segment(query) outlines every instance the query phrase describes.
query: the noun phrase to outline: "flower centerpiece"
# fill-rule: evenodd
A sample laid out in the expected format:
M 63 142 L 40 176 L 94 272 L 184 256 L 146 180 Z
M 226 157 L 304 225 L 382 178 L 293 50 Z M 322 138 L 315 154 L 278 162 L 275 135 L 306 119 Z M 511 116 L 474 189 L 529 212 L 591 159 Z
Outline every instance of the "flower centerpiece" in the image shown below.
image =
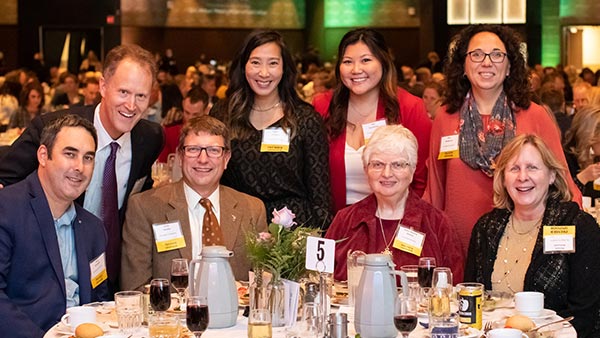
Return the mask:
M 271 272 L 273 281 L 281 278 L 296 281 L 305 275 L 306 238 L 309 236 L 319 236 L 319 229 L 310 228 L 303 226 L 298 226 L 294 220 L 295 214 L 285 206 L 284 208 L 278 211 L 274 209 L 272 220 L 268 227 L 268 232 L 252 233 L 248 233 L 246 237 L 246 246 L 249 258 L 256 272 L 263 271 Z
M 306 250 L 306 239 L 310 236 L 319 236 L 319 230 L 296 224 L 294 220 L 295 214 L 286 207 L 280 210 L 273 210 L 273 217 L 268 227 L 268 232 L 262 232 L 252 231 L 247 233 L 245 242 L 248 256 L 254 268 L 255 282 L 251 290 L 251 306 L 260 306 L 261 301 L 268 303 L 272 313 L 272 321 L 274 326 L 281 326 L 285 322 L 283 310 L 285 301 L 290 296 L 284 294 L 284 288 L 282 280 L 296 282 L 306 274 L 305 262 Z M 266 287 L 262 282 L 262 271 L 271 273 L 271 280 Z M 257 298 L 269 298 L 262 300 Z M 287 319 L 292 318 L 288 314 Z

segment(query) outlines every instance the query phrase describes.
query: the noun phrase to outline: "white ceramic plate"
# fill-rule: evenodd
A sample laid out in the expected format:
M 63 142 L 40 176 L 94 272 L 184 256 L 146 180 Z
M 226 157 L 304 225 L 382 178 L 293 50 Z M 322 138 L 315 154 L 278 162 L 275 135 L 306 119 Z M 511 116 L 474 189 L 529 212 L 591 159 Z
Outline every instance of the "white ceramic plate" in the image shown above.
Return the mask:
M 535 321 L 538 320 L 542 320 L 551 318 L 555 316 L 556 314 L 556 312 L 550 309 L 544 309 L 539 316 L 527 316 L 531 319 Z

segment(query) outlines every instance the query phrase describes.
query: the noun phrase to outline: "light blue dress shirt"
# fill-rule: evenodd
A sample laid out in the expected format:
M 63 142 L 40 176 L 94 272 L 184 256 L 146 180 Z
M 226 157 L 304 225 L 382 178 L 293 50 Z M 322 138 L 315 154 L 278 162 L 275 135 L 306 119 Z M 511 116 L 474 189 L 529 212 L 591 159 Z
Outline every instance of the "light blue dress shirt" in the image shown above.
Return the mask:
M 62 216 L 54 220 L 54 224 L 57 236 L 63 270 L 65 279 L 66 295 L 66 299 L 67 307 L 70 307 L 79 305 L 79 292 L 78 277 L 77 256 L 76 251 L 73 225 L 76 215 L 74 204 L 72 202 L 70 206 Z
M 117 184 L 118 202 L 119 209 L 122 207 L 125 197 L 132 159 L 131 136 L 130 132 L 124 134 L 116 140 L 112 139 L 103 126 L 100 120 L 100 108 L 102 103 L 96 106 L 94 117 L 94 127 L 96 128 L 98 136 L 98 143 L 96 151 L 94 169 L 90 183 L 86 191 L 84 202 L 84 208 L 92 213 L 96 216 L 102 219 L 102 190 L 103 176 L 105 164 L 111 150 L 110 144 L 112 141 L 119 143 L 120 147 L 117 152 L 115 165 L 116 169 Z

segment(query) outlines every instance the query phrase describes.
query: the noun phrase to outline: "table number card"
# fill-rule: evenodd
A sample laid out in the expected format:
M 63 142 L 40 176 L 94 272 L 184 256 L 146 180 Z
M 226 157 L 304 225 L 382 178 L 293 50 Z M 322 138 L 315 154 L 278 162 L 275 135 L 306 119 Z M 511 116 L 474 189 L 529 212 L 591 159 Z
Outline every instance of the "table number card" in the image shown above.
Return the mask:
M 321 272 L 333 273 L 334 269 L 335 251 L 335 240 L 309 236 L 307 237 L 305 267 L 309 270 Z

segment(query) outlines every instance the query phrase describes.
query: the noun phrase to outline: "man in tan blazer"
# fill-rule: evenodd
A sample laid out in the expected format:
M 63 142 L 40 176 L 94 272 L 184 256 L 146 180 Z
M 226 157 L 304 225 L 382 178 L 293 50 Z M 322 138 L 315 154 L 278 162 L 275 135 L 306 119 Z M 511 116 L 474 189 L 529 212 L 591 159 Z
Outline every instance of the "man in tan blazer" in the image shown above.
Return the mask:
M 215 214 L 222 232 L 224 245 L 235 253 L 230 261 L 236 280 L 247 280 L 251 266 L 247 256 L 244 242 L 246 233 L 254 227 L 259 231 L 267 231 L 266 212 L 263 202 L 256 198 L 219 184 L 220 179 L 231 155 L 229 134 L 225 125 L 215 118 L 208 116 L 198 116 L 191 119 L 182 129 L 178 149 L 183 176 L 182 180 L 135 195 L 130 198 L 123 229 L 121 290 L 139 290 L 153 278 L 170 278 L 170 267 L 172 258 L 197 258 L 202 249 L 203 220 L 206 209 L 199 202 L 201 198 L 208 198 L 212 203 L 212 210 Z

